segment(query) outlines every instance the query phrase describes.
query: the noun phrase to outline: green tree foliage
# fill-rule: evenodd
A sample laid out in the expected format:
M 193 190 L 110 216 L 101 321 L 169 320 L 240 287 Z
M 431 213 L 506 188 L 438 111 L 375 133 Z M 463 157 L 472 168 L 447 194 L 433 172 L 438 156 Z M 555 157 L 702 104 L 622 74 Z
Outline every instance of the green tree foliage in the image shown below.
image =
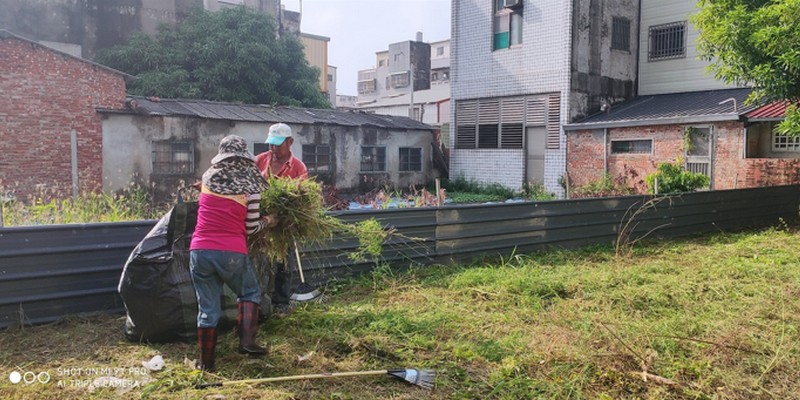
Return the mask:
M 729 83 L 752 85 L 755 89 L 748 101 L 766 101 L 787 100 L 797 103 L 800 99 L 800 0 L 698 0 L 699 12 L 692 20 L 700 31 L 699 48 L 703 58 L 711 61 L 711 69 L 717 78 Z M 800 135 L 800 111 L 791 106 L 786 119 L 778 128 L 785 134 Z
M 645 181 L 651 193 L 665 194 L 669 193 L 690 192 L 698 190 L 709 186 L 709 179 L 705 174 L 689 172 L 682 167 L 680 160 L 674 164 L 670 163 L 660 163 L 656 172 L 645 177 Z M 656 192 L 656 182 L 658 187 Z
M 294 34 L 276 36 L 276 26 L 271 16 L 253 11 L 242 6 L 211 13 L 198 8 L 183 23 L 176 26 L 162 25 L 154 37 L 143 34 L 133 35 L 127 44 L 98 52 L 97 61 L 138 77 L 128 88 L 129 92 L 136 95 L 202 99 L 260 104 L 271 104 L 321 108 L 329 108 L 330 104 L 318 88 L 319 69 L 309 66 L 304 57 L 302 45 Z

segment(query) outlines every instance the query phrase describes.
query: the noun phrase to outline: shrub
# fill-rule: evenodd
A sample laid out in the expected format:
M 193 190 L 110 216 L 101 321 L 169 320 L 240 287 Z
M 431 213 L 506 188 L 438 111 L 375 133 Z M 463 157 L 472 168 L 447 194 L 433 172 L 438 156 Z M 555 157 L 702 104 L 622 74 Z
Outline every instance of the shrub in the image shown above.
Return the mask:
M 680 159 L 675 163 L 661 163 L 658 165 L 657 172 L 646 176 L 645 179 L 649 192 L 653 194 L 660 194 L 686 192 L 692 192 L 709 186 L 709 179 L 705 174 L 689 172 L 685 170 Z
M 592 181 L 581 187 L 577 188 L 572 192 L 570 197 L 575 198 L 584 198 L 605 197 L 624 196 L 636 193 L 634 189 L 625 185 L 626 180 L 624 178 L 615 180 L 607 172 L 602 178 Z

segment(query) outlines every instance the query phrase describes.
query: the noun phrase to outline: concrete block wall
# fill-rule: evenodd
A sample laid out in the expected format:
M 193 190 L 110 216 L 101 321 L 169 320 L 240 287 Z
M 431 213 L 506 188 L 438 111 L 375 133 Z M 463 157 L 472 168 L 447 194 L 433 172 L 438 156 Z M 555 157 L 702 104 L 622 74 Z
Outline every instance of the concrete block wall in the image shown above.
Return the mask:
M 76 131 L 77 145 L 78 188 L 91 190 L 100 188 L 102 181 L 102 122 L 96 108 L 122 109 L 125 98 L 124 76 L 90 63 L 49 49 L 34 43 L 12 37 L 0 38 L 0 119 L 0 189 L 3 193 L 10 192 L 20 200 L 40 192 L 68 197 L 72 192 L 71 151 L 70 135 L 72 130 Z
M 523 7 L 523 39 L 521 45 L 495 51 L 492 50 L 494 10 L 492 1 L 476 0 L 453 0 L 451 4 L 452 35 L 451 48 L 451 101 L 451 115 L 455 116 L 455 101 L 491 97 L 502 97 L 534 94 L 559 93 L 561 97 L 561 122 L 566 123 L 569 94 L 571 31 L 571 3 L 559 0 L 525 1 Z M 524 153 L 510 150 L 455 149 L 455 135 L 450 135 L 451 160 L 450 177 L 462 176 L 481 182 L 502 184 L 512 188 L 521 188 L 525 174 Z M 548 190 L 560 194 L 564 193 L 557 181 L 564 173 L 565 154 L 562 135 L 560 148 L 548 150 L 546 154 L 545 186 Z M 499 170 L 484 166 L 504 166 Z

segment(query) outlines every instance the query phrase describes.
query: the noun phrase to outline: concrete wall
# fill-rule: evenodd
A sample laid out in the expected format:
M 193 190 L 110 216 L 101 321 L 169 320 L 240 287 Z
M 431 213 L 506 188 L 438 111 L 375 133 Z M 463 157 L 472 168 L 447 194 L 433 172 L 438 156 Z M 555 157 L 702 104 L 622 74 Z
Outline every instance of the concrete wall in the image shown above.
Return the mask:
M 78 189 L 89 190 L 98 188 L 102 182 L 102 121 L 95 108 L 122 109 L 125 101 L 125 84 L 123 76 L 82 60 L 59 53 L 31 42 L 10 37 L 0 39 L 0 136 L 0 183 L 4 191 L 11 191 L 20 199 L 41 191 L 60 197 L 70 196 L 73 189 L 71 131 L 76 132 Z
M 132 181 L 148 187 L 152 185 L 160 198 L 174 194 L 182 181 L 189 183 L 200 178 L 217 152 L 219 141 L 228 134 L 235 134 L 247 139 L 253 151 L 254 143 L 264 143 L 269 123 L 243 122 L 176 117 L 144 116 L 131 114 L 109 113 L 103 121 L 103 186 L 105 190 L 112 191 L 122 189 Z M 426 184 L 439 174 L 433 170 L 431 148 L 433 134 L 429 131 L 410 131 L 381 129 L 366 127 L 350 127 L 326 125 L 302 125 L 290 124 L 294 133 L 293 154 L 302 160 L 302 144 L 327 144 L 331 146 L 333 154 L 331 175 L 319 177 L 328 183 L 333 183 L 342 193 L 358 193 L 387 185 L 399 188 Z M 185 139 L 194 141 L 194 172 L 186 175 L 152 175 L 152 141 Z M 361 145 L 386 146 L 387 171 L 380 173 L 360 173 Z M 399 172 L 399 147 L 421 147 L 423 164 L 422 172 Z
M 159 25 L 164 23 L 171 24 L 182 21 L 195 8 L 203 8 L 213 11 L 219 10 L 222 2 L 214 0 L 10 0 L 0 0 L 0 27 L 31 39 L 82 46 L 81 57 L 92 59 L 98 50 L 126 43 L 131 34 L 137 32 L 155 34 Z M 241 4 L 276 17 L 280 0 L 241 0 Z
M 637 75 L 636 67 L 638 51 L 638 0 L 613 0 L 609 1 L 591 0 L 576 0 L 573 4 L 573 18 L 571 90 L 569 112 L 569 121 L 574 121 L 600 111 L 604 102 L 608 105 L 630 99 L 635 95 Z M 630 51 L 611 49 L 614 17 L 627 19 L 630 23 L 630 32 L 629 37 Z
M 734 87 L 717 80 L 704 69 L 709 63 L 699 59 L 696 44 L 699 34 L 697 30 L 688 20 L 690 15 L 696 13 L 696 0 L 641 0 L 642 11 L 640 36 L 639 94 L 644 95 L 690 91 L 696 91 Z M 686 56 L 681 58 L 648 62 L 649 38 L 649 26 L 687 20 Z

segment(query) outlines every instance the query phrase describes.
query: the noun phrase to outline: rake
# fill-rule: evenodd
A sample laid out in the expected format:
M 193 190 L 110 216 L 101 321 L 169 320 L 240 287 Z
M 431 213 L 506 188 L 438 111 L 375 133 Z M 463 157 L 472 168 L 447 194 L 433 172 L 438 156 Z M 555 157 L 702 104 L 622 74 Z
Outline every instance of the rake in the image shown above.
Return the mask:
M 307 302 L 311 301 L 322 302 L 324 298 L 322 291 L 315 287 L 306 283 L 305 280 L 297 243 L 294 241 L 294 251 L 297 262 L 297 267 L 300 277 L 301 282 L 290 297 L 290 302 Z
M 211 387 L 218 387 L 242 384 L 255 384 L 296 380 L 317 379 L 340 377 L 367 376 L 372 375 L 382 375 L 387 374 L 390 376 L 417 386 L 430 390 L 434 388 L 435 371 L 431 370 L 421 370 L 413 368 L 398 368 L 396 369 L 346 372 L 326 373 L 264 378 L 226 381 L 221 382 L 198 384 L 194 385 L 197 389 L 201 389 Z

